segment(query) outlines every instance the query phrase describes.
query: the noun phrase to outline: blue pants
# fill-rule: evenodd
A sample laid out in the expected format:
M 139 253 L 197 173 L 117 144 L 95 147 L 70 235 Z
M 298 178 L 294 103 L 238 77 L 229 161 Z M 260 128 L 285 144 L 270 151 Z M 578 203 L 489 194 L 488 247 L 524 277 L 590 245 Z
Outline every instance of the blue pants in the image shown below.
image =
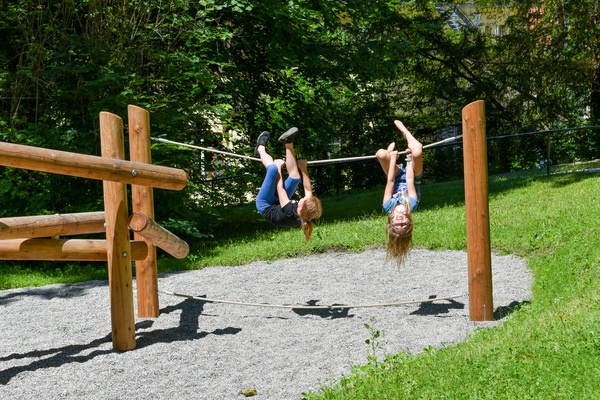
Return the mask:
M 278 169 L 276 164 L 271 164 L 266 167 L 266 175 L 256 199 L 256 207 L 261 216 L 265 209 L 275 204 L 279 204 L 279 199 L 277 193 L 277 187 Z M 284 182 L 284 187 L 288 197 L 291 199 L 295 192 L 301 180 L 300 178 L 292 178 L 288 176 Z
M 394 192 L 395 193 L 399 192 L 402 185 L 406 186 L 406 170 L 403 164 L 397 164 L 400 170 L 395 177 L 395 181 L 394 186 L 395 187 Z M 415 187 L 418 197 L 419 201 L 421 197 L 421 191 L 420 186 L 422 179 L 423 172 L 419 175 L 414 177 Z

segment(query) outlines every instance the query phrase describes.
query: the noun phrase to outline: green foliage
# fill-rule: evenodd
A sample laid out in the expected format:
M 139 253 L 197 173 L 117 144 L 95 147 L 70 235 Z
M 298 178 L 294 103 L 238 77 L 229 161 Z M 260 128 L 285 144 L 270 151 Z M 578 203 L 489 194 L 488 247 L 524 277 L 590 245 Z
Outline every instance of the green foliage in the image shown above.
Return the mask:
M 82 2 L 17 0 L 0 5 L 0 141 L 99 155 L 99 111 L 111 111 L 125 119 L 127 104 L 134 104 L 150 111 L 152 136 L 251 155 L 257 135 L 264 130 L 282 132 L 292 126 L 300 127 L 297 156 L 311 160 L 371 154 L 399 138 L 392 121 L 399 117 L 425 143 L 435 142 L 437 129 L 460 124 L 462 107 L 475 100 L 485 99 L 488 136 L 596 123 L 599 106 L 598 39 L 584 21 L 596 21 L 599 13 L 590 0 L 577 7 L 556 1 L 544 2 L 544 12 L 535 14 L 535 29 L 530 29 L 531 13 L 540 2 L 472 2 L 482 11 L 510 5 L 512 13 L 500 38 L 473 27 L 452 31 L 437 2 L 358 1 L 282 2 L 271 0 L 137 1 L 91 0 Z M 205 207 L 244 204 L 256 191 L 264 172 L 260 164 L 163 144 L 153 145 L 153 163 L 187 169 L 191 181 L 184 191 L 156 194 L 157 219 L 184 235 L 211 235 L 212 217 Z M 0 216 L 12 216 L 101 209 L 102 186 L 99 182 L 4 168 L 0 172 Z M 373 164 L 359 162 L 318 167 L 313 170 L 314 190 L 317 195 L 340 194 L 347 190 L 372 188 L 382 183 L 381 173 Z M 532 168 L 547 159 L 547 137 L 536 136 L 489 142 L 490 173 Z M 599 158 L 600 130 L 551 135 L 550 164 Z M 462 149 L 445 147 L 426 154 L 426 179 L 434 182 L 461 178 Z M 273 156 L 283 156 L 283 147 L 271 147 Z M 444 2 L 449 10 L 462 2 Z
M 363 324 L 369 333 L 369 337 L 365 341 L 368 347 L 367 359 L 369 363 L 374 364 L 378 364 L 378 353 L 385 350 L 385 342 L 382 337 L 383 333 L 378 329 L 376 328 L 377 320 L 373 317 L 370 318 L 370 323 Z

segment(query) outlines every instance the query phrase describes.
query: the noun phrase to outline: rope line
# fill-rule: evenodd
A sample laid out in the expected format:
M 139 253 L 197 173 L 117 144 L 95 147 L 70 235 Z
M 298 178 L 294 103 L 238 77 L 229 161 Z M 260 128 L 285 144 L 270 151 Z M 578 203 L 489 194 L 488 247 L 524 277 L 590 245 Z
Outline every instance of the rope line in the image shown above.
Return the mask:
M 429 302 L 449 300 L 460 297 L 464 295 L 458 295 L 420 300 L 413 300 L 393 302 L 386 303 L 366 304 L 342 305 L 316 305 L 312 306 L 298 305 L 283 305 L 263 303 L 252 303 L 200 297 L 188 295 L 168 291 L 158 290 L 159 293 L 196 300 L 207 302 L 236 305 L 260 307 L 294 309 L 339 309 L 362 308 L 387 307 Z
M 156 141 L 164 143 L 177 145 L 185 147 L 207 151 L 215 153 L 256 161 L 261 161 L 260 158 L 242 155 L 230 152 L 222 151 L 214 148 L 198 146 L 169 140 L 168 139 L 151 137 L 150 139 Z M 526 132 L 514 134 L 487 137 L 486 140 L 502 139 L 511 137 L 533 135 L 543 133 L 552 133 L 570 131 L 589 129 L 600 129 L 600 126 L 586 126 L 584 127 L 568 128 L 540 131 Z M 319 165 L 332 164 L 346 162 L 366 160 L 376 158 L 375 154 L 374 155 L 363 156 L 342 158 L 334 159 L 314 160 L 306 162 L 309 165 Z M 462 138 L 462 134 L 454 137 L 448 138 L 422 147 L 425 149 L 439 146 L 443 146 L 458 139 Z M 406 150 L 402 152 L 398 154 L 405 154 Z
M 196 149 L 207 151 L 220 154 L 261 162 L 260 158 L 252 157 L 229 152 L 219 150 L 209 147 L 205 147 L 194 145 L 168 140 L 169 139 L 151 137 L 150 139 L 155 141 Z M 307 161 L 307 165 L 321 165 L 364 160 L 377 158 L 373 153 L 373 155 L 331 159 L 317 160 Z M 423 149 L 431 148 L 437 146 L 457 140 L 463 137 L 459 135 L 454 137 L 449 138 L 423 146 Z M 401 154 L 406 154 L 406 150 L 398 153 Z
M 238 154 L 219 150 L 213 148 L 207 147 L 203 147 L 184 143 L 172 141 L 167 139 L 151 137 L 150 139 L 159 142 L 177 145 L 190 148 L 208 151 L 215 153 L 247 159 L 255 161 L 261 161 L 260 158 L 252 157 Z
M 343 162 L 373 159 L 377 157 L 373 153 L 373 155 L 353 157 L 342 158 L 334 159 L 318 160 L 308 161 L 307 164 L 310 165 L 329 164 L 327 163 Z M 457 140 L 463 136 L 459 135 L 450 138 L 444 139 L 440 141 L 423 146 L 423 149 L 431 148 L 439 145 Z M 402 151 L 397 154 L 406 154 L 406 151 Z
M 555 133 L 569 131 L 587 130 L 600 129 L 600 126 L 583 126 L 585 127 L 565 128 L 550 130 L 536 131 L 505 135 L 487 137 L 487 140 L 502 139 L 511 137 L 515 137 L 531 135 L 546 133 Z

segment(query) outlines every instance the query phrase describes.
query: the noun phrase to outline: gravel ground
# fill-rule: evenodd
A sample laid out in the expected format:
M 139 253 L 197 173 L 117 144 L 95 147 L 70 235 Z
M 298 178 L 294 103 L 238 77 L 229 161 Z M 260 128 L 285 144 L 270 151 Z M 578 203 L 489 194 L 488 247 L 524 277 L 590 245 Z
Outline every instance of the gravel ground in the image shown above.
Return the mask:
M 349 373 L 352 365 L 366 364 L 369 347 L 364 341 L 372 337 L 364 324 L 371 324 L 382 333 L 380 354 L 402 352 L 414 354 L 430 346 L 438 348 L 466 340 L 476 327 L 491 327 L 502 322 L 510 306 L 530 300 L 532 276 L 524 260 L 511 256 L 492 256 L 494 306 L 499 317 L 496 322 L 478 323 L 469 321 L 467 253 L 452 251 L 433 252 L 416 249 L 400 272 L 390 264 L 384 264 L 385 255 L 382 249 L 357 253 L 332 253 L 266 263 L 258 262 L 239 267 L 215 267 L 197 271 L 160 275 L 159 290 L 242 302 L 295 305 L 372 304 L 460 295 L 451 300 L 386 307 L 315 310 L 286 309 L 211 303 L 160 293 L 161 316 L 156 319 L 136 319 L 136 349 L 125 353 L 112 350 L 108 286 L 106 281 L 0 291 L 1 328 L 0 357 L 0 399 L 242 399 L 241 390 L 256 388 L 256 399 L 300 399 L 303 392 L 313 391 Z

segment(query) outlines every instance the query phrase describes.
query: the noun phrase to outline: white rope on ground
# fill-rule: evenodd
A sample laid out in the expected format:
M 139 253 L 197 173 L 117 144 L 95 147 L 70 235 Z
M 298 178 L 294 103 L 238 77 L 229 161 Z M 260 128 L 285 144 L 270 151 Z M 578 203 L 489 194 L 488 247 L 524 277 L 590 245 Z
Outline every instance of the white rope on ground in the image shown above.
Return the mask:
M 464 295 L 457 295 L 445 297 L 439 297 L 420 300 L 412 300 L 386 303 L 368 304 L 342 305 L 317 305 L 313 306 L 293 305 L 280 305 L 264 303 L 252 303 L 206 298 L 160 290 L 157 292 L 169 295 L 207 302 L 227 304 L 247 306 L 292 309 L 339 309 L 362 308 L 368 308 L 381 307 L 396 306 L 420 303 L 440 301 L 449 300 L 460 297 Z
M 164 143 L 172 144 L 190 148 L 197 149 L 230 156 L 261 162 L 260 158 L 252 157 L 229 152 L 223 151 L 208 147 L 204 147 L 172 141 L 167 139 L 150 137 L 152 140 Z M 365 160 L 377 158 L 374 154 L 373 155 L 353 157 L 307 161 L 307 165 L 323 165 L 344 162 Z M 462 138 L 462 134 L 454 137 L 449 138 L 423 146 L 423 149 L 439 146 L 441 144 L 448 143 Z M 401 152 L 397 154 L 406 154 L 406 150 Z

